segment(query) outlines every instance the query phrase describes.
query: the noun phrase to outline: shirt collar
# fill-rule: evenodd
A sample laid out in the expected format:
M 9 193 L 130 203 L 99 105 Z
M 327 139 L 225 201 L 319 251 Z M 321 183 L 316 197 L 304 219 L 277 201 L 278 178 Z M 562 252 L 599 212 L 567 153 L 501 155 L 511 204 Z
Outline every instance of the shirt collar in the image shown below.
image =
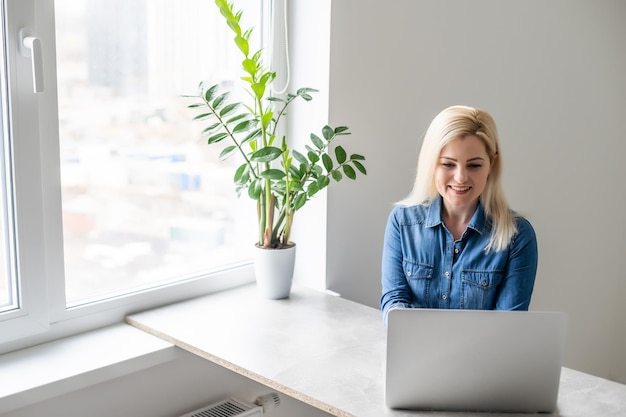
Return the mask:
M 442 213 L 441 215 L 442 203 L 442 197 L 438 195 L 429 206 L 425 223 L 425 227 L 434 227 L 443 224 Z M 486 225 L 484 209 L 480 200 L 478 206 L 469 223 L 468 224 L 468 228 L 470 228 L 481 234 L 487 231 L 485 228 Z

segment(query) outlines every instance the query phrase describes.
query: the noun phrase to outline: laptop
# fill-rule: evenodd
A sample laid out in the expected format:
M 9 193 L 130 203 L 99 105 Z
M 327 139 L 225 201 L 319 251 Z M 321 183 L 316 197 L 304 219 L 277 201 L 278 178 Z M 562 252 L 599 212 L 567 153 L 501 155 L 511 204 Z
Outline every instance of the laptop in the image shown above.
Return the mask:
M 567 319 L 566 314 L 559 312 L 416 309 L 393 309 L 388 313 L 385 381 L 385 402 L 388 407 L 398 409 L 456 411 L 509 412 L 525 413 L 552 412 L 556 407 L 565 342 Z

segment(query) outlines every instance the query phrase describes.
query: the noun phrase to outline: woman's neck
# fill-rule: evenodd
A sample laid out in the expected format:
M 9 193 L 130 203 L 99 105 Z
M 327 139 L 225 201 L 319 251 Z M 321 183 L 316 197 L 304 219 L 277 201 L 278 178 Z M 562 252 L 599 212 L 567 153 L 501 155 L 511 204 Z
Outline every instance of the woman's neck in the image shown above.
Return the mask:
M 466 207 L 456 207 L 454 208 L 446 207 L 445 202 L 442 208 L 442 218 L 447 228 L 453 235 L 455 240 L 460 239 L 475 212 L 478 205 L 478 202 L 472 206 Z

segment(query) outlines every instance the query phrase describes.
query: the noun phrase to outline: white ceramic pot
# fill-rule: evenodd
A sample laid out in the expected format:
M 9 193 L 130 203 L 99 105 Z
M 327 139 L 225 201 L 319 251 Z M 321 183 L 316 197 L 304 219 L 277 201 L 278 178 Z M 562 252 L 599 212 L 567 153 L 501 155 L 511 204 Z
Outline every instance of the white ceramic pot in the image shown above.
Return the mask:
M 260 295 L 265 298 L 272 299 L 281 299 L 289 297 L 292 284 L 295 262 L 296 246 L 295 245 L 282 249 L 265 249 L 261 247 L 255 246 L 254 251 L 254 269 L 257 286 Z

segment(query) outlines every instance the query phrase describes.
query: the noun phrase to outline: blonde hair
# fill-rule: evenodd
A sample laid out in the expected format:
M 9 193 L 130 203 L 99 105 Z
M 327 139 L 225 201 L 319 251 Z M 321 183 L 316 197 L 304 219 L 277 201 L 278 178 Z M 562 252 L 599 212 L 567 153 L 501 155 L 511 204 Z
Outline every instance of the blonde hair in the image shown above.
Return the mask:
M 484 144 L 491 163 L 491 171 L 480 199 L 487 218 L 492 224 L 491 238 L 485 252 L 492 250 L 499 251 L 506 249 L 517 230 L 515 219 L 516 215 L 510 210 L 505 197 L 501 182 L 502 158 L 499 153 L 500 147 L 496 126 L 494 120 L 487 112 L 470 107 L 457 105 L 446 108 L 434 118 L 425 134 L 418 158 L 417 171 L 413 188 L 410 194 L 397 204 L 408 206 L 421 204 L 428 206 L 439 196 L 434 179 L 435 172 L 442 149 L 450 142 L 471 135 L 478 137 Z

